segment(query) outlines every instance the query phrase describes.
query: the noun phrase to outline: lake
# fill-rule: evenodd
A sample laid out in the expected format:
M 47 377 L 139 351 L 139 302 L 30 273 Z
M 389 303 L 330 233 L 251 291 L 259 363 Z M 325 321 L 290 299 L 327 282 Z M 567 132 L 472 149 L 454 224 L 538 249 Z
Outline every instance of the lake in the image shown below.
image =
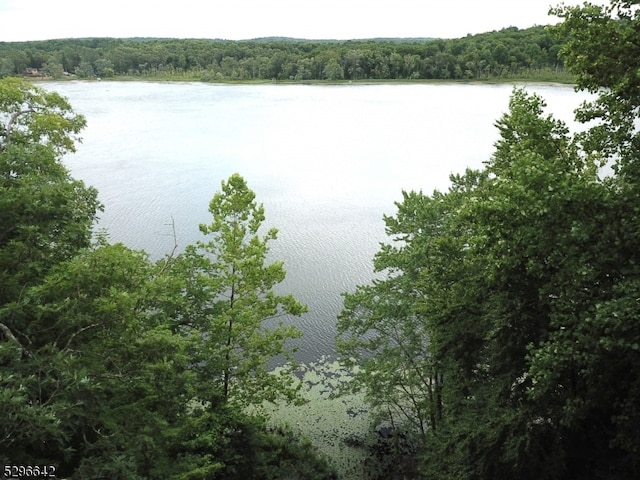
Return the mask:
M 146 250 L 156 260 L 171 252 L 174 243 L 171 224 L 173 218 L 179 249 L 200 239 L 199 223 L 209 222 L 208 203 L 222 181 L 236 171 L 244 177 L 266 209 L 266 227 L 276 226 L 280 232 L 271 249 L 273 259 L 284 260 L 287 277 L 278 291 L 290 292 L 309 306 L 309 313 L 294 321 L 305 335 L 299 340 L 298 359 L 308 362 L 333 353 L 336 317 L 342 306 L 341 293 L 355 290 L 356 285 L 368 283 L 373 276 L 372 257 L 386 237 L 382 215 L 395 213 L 394 202 L 402 198 L 401 190 L 446 190 L 450 173 L 463 173 L 466 167 L 478 168 L 489 158 L 498 135 L 494 123 L 507 109 L 512 85 L 453 84 L 361 85 L 221 85 L 196 83 L 99 82 L 51 82 L 42 85 L 68 97 L 74 109 L 87 117 L 88 125 L 77 153 L 64 158 L 73 176 L 97 188 L 105 209 L 98 226 L 107 230 L 111 241 Z M 574 93 L 571 86 L 528 85 L 526 89 L 539 93 L 548 102 L 550 112 L 572 125 L 573 111 L 587 95 Z

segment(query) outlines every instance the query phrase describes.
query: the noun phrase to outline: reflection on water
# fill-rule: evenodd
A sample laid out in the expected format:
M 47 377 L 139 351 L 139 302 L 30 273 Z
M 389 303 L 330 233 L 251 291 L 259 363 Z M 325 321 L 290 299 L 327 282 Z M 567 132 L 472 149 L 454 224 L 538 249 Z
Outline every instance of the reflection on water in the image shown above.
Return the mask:
M 403 189 L 428 192 L 447 188 L 449 174 L 463 172 L 466 167 L 480 168 L 490 154 L 498 133 L 493 124 L 507 108 L 511 86 L 450 84 L 310 86 L 294 85 L 233 86 L 190 83 L 100 82 L 62 82 L 44 84 L 68 97 L 76 111 L 85 115 L 89 124 L 77 153 L 65 159 L 73 175 L 96 187 L 106 208 L 99 225 L 107 229 L 112 241 L 122 242 L 133 248 L 147 250 L 155 260 L 172 251 L 171 218 L 175 220 L 178 244 L 182 247 L 199 239 L 198 224 L 209 221 L 208 203 L 222 181 L 235 172 L 242 174 L 265 206 L 267 227 L 276 226 L 280 231 L 278 240 L 272 244 L 272 258 L 284 260 L 288 275 L 281 288 L 309 305 L 309 314 L 294 320 L 305 334 L 299 342 L 299 358 L 309 362 L 333 351 L 336 317 L 343 303 L 340 294 L 372 279 L 372 258 L 381 241 L 386 241 L 382 214 L 392 214 Z M 543 96 L 558 117 L 568 122 L 581 99 L 570 87 L 531 86 Z

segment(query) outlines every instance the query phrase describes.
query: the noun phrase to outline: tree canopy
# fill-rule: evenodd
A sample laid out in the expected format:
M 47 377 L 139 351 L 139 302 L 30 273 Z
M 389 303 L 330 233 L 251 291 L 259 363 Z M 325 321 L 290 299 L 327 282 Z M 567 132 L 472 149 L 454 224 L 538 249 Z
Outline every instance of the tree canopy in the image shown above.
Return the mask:
M 0 75 L 20 75 L 29 67 L 59 79 L 65 72 L 84 78 L 130 75 L 145 77 L 153 76 L 197 79 L 207 81 L 290 80 L 295 81 L 397 79 L 467 79 L 510 78 L 517 77 L 567 79 L 558 55 L 563 40 L 551 37 L 543 26 L 520 30 L 514 27 L 456 39 L 369 39 L 342 41 L 271 38 L 240 41 L 193 39 L 164 39 L 150 38 L 118 39 L 114 38 L 53 40 L 32 42 L 0 42 Z

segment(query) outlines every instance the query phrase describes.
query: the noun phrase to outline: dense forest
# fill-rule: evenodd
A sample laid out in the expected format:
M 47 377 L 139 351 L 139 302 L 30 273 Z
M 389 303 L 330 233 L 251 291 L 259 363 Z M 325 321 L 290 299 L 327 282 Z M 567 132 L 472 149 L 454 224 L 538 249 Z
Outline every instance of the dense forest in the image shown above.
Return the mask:
M 355 375 L 346 389 L 364 392 L 371 408 L 388 421 L 386 460 L 362 478 L 623 480 L 640 477 L 640 137 L 640 6 L 633 2 L 613 0 L 609 6 L 560 6 L 554 11 L 564 21 L 548 33 L 563 40 L 559 55 L 580 88 L 595 95 L 575 112 L 585 128 L 577 134 L 545 112 L 544 98 L 514 88 L 508 111 L 495 122 L 500 136 L 483 169 L 454 174 L 447 192 L 405 192 L 395 214 L 383 218 L 389 239 L 375 256 L 376 280 L 345 293 L 343 310 L 337 320 L 339 358 Z M 210 223 L 200 225 L 204 240 L 153 263 L 146 254 L 106 240 L 92 231 L 100 208 L 95 189 L 73 178 L 61 162 L 65 154 L 73 151 L 86 122 L 66 100 L 18 77 L 0 79 L 0 466 L 5 477 L 50 477 L 84 479 L 337 479 L 337 473 L 298 432 L 268 425 L 259 407 L 265 401 L 301 402 L 292 362 L 276 374 L 266 367 L 273 356 L 290 356 L 288 341 L 300 333 L 277 320 L 302 314 L 307 308 L 290 295 L 274 293 L 286 274 L 280 261 L 267 262 L 269 247 L 279 232 L 261 229 L 266 213 L 240 173 L 223 181 L 209 203 Z M 162 44 L 141 40 L 140 49 Z
M 58 79 L 69 73 L 84 78 L 121 76 L 174 77 L 210 81 L 288 80 L 309 81 L 416 79 L 456 79 L 533 78 L 568 79 L 558 54 L 564 39 L 552 37 L 543 26 L 521 30 L 513 27 L 498 31 L 451 40 L 433 39 L 384 39 L 341 41 L 319 41 L 269 38 L 243 41 L 180 39 L 77 39 L 0 43 L 0 76 L 22 74 L 30 68 Z

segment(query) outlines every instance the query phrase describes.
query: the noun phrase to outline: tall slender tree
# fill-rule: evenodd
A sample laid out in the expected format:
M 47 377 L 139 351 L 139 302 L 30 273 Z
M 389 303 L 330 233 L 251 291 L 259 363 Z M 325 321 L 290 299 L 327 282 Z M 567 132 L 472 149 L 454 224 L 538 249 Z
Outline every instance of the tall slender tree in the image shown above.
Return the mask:
M 289 295 L 275 294 L 274 287 L 285 279 L 285 272 L 282 261 L 268 262 L 269 242 L 277 238 L 277 229 L 271 228 L 261 236 L 260 230 L 265 219 L 264 206 L 256 203 L 255 194 L 239 174 L 233 174 L 227 181 L 223 181 L 221 191 L 214 195 L 209 206 L 213 222 L 200 225 L 201 232 L 213 238 L 187 247 L 185 252 L 176 264 L 184 278 L 183 294 L 189 310 L 179 314 L 176 319 L 179 330 L 192 336 L 203 384 L 214 389 L 204 399 L 215 405 L 220 399 L 224 402 L 259 403 L 263 400 L 273 400 L 282 395 L 291 397 L 293 393 L 291 377 L 284 372 L 280 377 L 268 372 L 267 365 L 274 357 L 282 355 L 291 361 L 288 341 L 301 335 L 295 327 L 281 322 L 285 316 L 298 316 L 306 311 L 306 307 Z

